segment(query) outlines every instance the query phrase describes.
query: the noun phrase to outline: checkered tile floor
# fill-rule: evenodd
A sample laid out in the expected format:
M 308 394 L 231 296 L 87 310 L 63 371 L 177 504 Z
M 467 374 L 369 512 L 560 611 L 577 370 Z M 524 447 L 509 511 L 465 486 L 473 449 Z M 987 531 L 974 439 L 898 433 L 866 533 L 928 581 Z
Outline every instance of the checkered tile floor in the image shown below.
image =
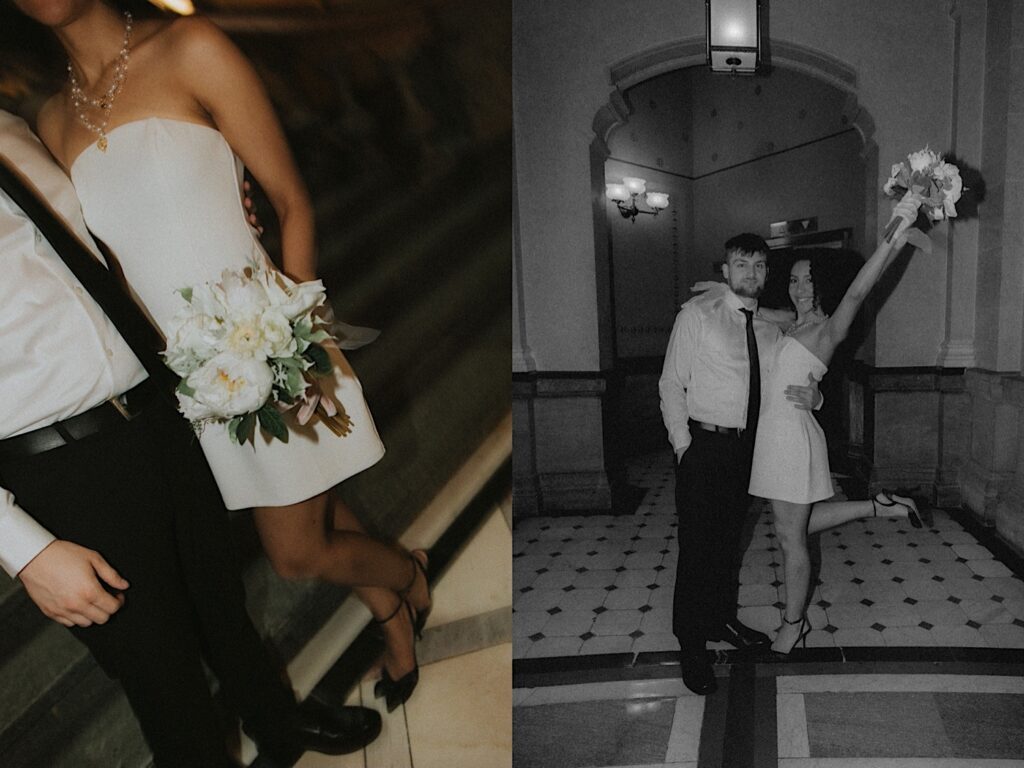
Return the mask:
M 671 632 L 671 607 L 677 552 L 671 456 L 656 455 L 635 464 L 629 469 L 628 482 L 647 491 L 634 514 L 540 517 L 516 521 L 513 536 L 514 597 L 514 659 L 675 650 L 679 647 Z M 910 646 L 1024 648 L 1024 581 L 949 515 L 936 509 L 931 529 L 915 530 L 903 519 L 860 520 L 811 538 L 812 552 L 819 564 L 818 581 L 808 614 L 813 627 L 807 647 Z M 759 515 L 744 553 L 740 575 L 739 618 L 747 624 L 770 633 L 780 624 L 784 593 L 781 554 L 775 540 L 770 510 L 758 502 L 753 513 Z

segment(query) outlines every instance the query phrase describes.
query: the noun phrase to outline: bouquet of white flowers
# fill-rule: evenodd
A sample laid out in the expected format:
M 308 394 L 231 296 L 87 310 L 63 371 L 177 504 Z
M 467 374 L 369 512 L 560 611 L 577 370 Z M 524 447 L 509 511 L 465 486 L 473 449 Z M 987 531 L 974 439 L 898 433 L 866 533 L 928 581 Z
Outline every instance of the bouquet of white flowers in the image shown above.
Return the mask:
M 170 336 L 164 356 L 166 364 L 181 377 L 176 392 L 181 412 L 199 433 L 207 423 L 227 423 L 229 436 L 235 443 L 253 442 L 256 424 L 269 436 L 288 442 L 288 432 L 283 414 L 294 408 L 297 423 L 306 424 L 315 414 L 339 437 L 349 433 L 352 424 L 342 407 L 320 389 L 315 378 L 332 372 L 332 363 L 322 344 L 331 337 L 321 326 L 317 310 L 325 305 L 325 291 L 321 280 L 297 283 L 277 271 L 256 262 L 242 271 L 224 270 L 220 280 L 180 290 L 186 303 L 175 319 L 176 332 Z
M 922 207 L 933 221 L 955 217 L 957 213 L 955 204 L 961 197 L 963 186 L 958 167 L 944 161 L 942 157 L 926 148 L 909 154 L 906 160 L 892 165 L 890 177 L 885 183 L 882 190 L 887 197 L 898 199 L 911 198 Z M 899 217 L 894 217 L 889 223 L 885 232 L 885 239 L 890 242 L 899 222 Z

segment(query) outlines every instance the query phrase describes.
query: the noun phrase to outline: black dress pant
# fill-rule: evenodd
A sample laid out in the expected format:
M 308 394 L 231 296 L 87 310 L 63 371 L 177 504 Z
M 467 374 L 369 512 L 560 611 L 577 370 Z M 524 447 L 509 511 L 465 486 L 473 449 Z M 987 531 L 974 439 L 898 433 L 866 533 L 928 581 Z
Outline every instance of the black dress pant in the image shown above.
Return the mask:
M 750 501 L 747 491 L 751 472 L 752 437 L 728 435 L 693 428 L 691 444 L 676 467 L 676 501 L 679 549 L 673 608 L 673 631 L 685 655 L 704 651 L 708 633 L 736 615 L 738 583 L 734 576 L 739 542 Z
M 238 557 L 219 492 L 188 424 L 169 405 L 159 401 L 134 420 L 70 445 L 0 465 L 2 484 L 13 492 L 18 504 L 58 537 L 98 551 L 129 583 L 124 605 L 106 624 L 74 629 L 108 675 L 120 680 L 159 768 L 222 768 L 227 764 L 225 736 L 204 672 L 203 658 L 219 679 L 225 699 L 261 743 L 278 746 L 296 716 L 294 695 L 283 683 L 246 612 Z

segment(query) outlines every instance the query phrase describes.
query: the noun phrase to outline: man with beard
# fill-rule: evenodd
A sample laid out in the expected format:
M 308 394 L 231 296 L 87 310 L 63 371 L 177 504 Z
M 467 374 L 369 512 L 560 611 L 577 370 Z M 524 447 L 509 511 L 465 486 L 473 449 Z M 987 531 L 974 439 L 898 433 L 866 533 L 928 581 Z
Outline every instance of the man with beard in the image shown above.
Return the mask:
M 700 696 L 716 689 L 713 669 L 704 648 L 707 640 L 725 641 L 737 648 L 751 648 L 768 644 L 768 636 L 742 624 L 736 617 L 737 585 L 733 577 L 739 539 L 749 505 L 748 490 L 752 453 L 760 402 L 760 383 L 768 373 L 781 332 L 777 326 L 758 315 L 758 301 L 767 277 L 767 245 L 761 237 L 746 232 L 726 241 L 722 273 L 729 290 L 709 292 L 684 304 L 676 319 L 669 343 L 659 384 L 662 414 L 676 458 L 676 498 L 679 550 L 673 609 L 673 632 L 680 642 L 683 684 Z M 817 387 L 791 387 L 788 393 L 798 407 L 811 407 L 818 399 Z

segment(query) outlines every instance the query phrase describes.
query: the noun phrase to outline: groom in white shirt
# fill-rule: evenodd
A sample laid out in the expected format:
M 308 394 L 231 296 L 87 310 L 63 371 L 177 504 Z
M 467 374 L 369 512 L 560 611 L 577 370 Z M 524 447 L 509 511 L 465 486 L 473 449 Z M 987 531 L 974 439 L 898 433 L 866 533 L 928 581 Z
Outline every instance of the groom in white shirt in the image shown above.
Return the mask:
M 159 768 L 221 768 L 232 765 L 224 751 L 224 737 L 201 663 L 204 659 L 219 678 L 225 698 L 268 758 L 287 765 L 306 749 L 338 754 L 361 748 L 380 732 L 379 714 L 357 707 L 325 707 L 310 701 L 299 707 L 279 678 L 245 610 L 239 565 L 219 492 L 187 426 L 107 318 L 23 210 L 0 188 L 0 458 L 0 567 L 20 581 L 43 614 L 70 628 L 88 647 L 107 673 L 121 681 Z M 47 202 L 94 256 L 101 259 L 86 229 L 72 185 L 21 120 L 0 110 L 0 161 Z

